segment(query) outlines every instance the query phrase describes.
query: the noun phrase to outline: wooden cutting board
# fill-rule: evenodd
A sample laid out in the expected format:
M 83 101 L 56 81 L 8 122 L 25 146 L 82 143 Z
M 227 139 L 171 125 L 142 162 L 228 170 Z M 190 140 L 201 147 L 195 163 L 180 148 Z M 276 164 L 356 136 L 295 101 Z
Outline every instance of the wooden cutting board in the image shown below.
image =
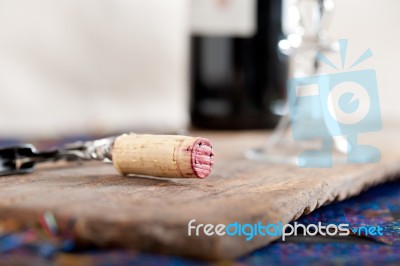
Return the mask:
M 210 138 L 214 144 L 216 163 L 212 175 L 205 179 L 172 179 L 138 176 L 120 176 L 110 164 L 96 163 L 87 163 L 79 165 L 61 164 L 42 167 L 32 174 L 17 176 L 0 177 L 0 219 L 14 218 L 25 224 L 35 221 L 46 211 L 51 211 L 59 221 L 74 219 L 77 241 L 88 242 L 103 247 L 124 247 L 153 252 L 209 259 L 234 258 L 248 253 L 273 241 L 273 237 L 259 236 L 247 242 L 244 237 L 216 236 L 188 236 L 188 221 L 195 218 L 197 223 L 227 224 L 237 221 L 241 223 L 255 223 L 261 220 L 266 223 L 289 222 L 325 204 L 353 196 L 370 187 L 396 177 L 400 172 L 400 150 L 397 139 L 400 130 L 388 130 L 367 137 L 368 143 L 374 143 L 381 149 L 383 156 L 380 164 L 350 165 L 341 165 L 326 169 L 304 169 L 291 165 L 269 164 L 246 160 L 243 155 L 246 148 L 260 146 L 266 139 L 266 134 L 261 132 L 223 133 L 196 132 L 192 134 Z

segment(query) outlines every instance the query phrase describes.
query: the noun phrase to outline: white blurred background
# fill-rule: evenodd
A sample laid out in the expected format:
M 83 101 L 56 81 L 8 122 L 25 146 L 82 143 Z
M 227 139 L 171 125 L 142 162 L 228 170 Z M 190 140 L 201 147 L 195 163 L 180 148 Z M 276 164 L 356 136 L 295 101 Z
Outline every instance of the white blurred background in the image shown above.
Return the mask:
M 103 133 L 138 129 L 159 130 L 163 131 L 185 127 L 188 122 L 188 73 L 189 13 L 190 0 L 31 0 L 0 0 L 0 137 L 51 137 L 61 135 L 88 133 Z M 375 55 L 357 69 L 375 68 L 377 72 L 382 114 L 386 121 L 397 122 L 400 114 L 400 81 L 398 72 L 400 60 L 400 32 L 397 27 L 400 23 L 400 1 L 396 0 L 337 0 L 335 13 L 330 30 L 332 38 L 349 38 L 348 61 L 354 60 L 369 47 Z
M 167 130 L 182 126 L 186 123 L 187 81 L 187 12 L 188 6 L 186 0 L 59 0 L 0 0 L 0 136 L 12 136 L 51 137 L 59 134 L 100 133 L 125 130 Z
M 398 27 L 400 24 L 400 18 L 399 14 L 400 6 L 400 1 L 396 0 L 387 0 L 383 1 L 375 0 L 336 0 L 335 12 L 333 20 L 330 27 L 330 33 L 332 37 L 339 38 L 346 38 L 349 40 L 347 53 L 348 57 L 347 61 L 352 63 L 368 48 L 372 49 L 373 57 L 358 66 L 357 69 L 375 68 L 377 75 L 381 109 L 384 122 L 383 126 L 393 124 L 400 126 L 400 76 L 398 72 L 400 68 L 400 31 Z M 339 66 L 340 57 L 336 56 L 336 62 Z

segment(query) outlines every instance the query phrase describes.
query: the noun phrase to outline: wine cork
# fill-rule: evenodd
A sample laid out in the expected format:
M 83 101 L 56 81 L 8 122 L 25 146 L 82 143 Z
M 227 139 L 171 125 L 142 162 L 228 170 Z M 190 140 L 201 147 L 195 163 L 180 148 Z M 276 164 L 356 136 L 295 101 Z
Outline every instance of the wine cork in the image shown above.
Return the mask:
M 210 174 L 213 163 L 214 155 L 210 141 L 204 138 L 174 135 L 152 135 L 130 134 L 126 134 L 116 138 L 112 151 L 112 160 L 115 167 L 121 174 L 136 174 L 163 177 L 184 177 L 189 178 L 193 177 L 200 178 L 205 178 Z

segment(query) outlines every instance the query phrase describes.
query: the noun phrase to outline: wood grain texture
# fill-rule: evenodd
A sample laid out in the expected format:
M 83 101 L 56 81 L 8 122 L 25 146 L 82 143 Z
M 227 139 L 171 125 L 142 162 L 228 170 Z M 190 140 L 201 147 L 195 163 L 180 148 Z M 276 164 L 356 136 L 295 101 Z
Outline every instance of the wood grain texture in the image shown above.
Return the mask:
M 357 194 L 369 187 L 396 177 L 400 172 L 400 149 L 396 144 L 400 130 L 377 133 L 373 141 L 381 150 L 383 154 L 381 163 L 377 164 L 335 166 L 330 169 L 303 169 L 288 165 L 275 165 L 245 160 L 242 153 L 249 147 L 259 146 L 265 139 L 265 133 L 255 132 L 231 133 L 217 133 L 197 132 L 193 135 L 208 137 L 213 143 L 215 152 L 215 166 L 212 174 L 207 179 L 172 179 L 138 176 L 120 176 L 111 164 L 87 163 L 80 165 L 65 165 L 61 164 L 43 167 L 33 174 L 0 178 L 0 218 L 15 218 L 24 223 L 29 223 L 45 211 L 52 211 L 58 220 L 72 218 L 76 220 L 75 230 L 79 241 L 94 243 L 102 247 L 118 246 L 147 251 L 201 258 L 205 259 L 234 258 L 248 253 L 273 241 L 272 237 L 257 237 L 247 242 L 244 237 L 187 236 L 187 225 L 189 220 L 196 219 L 196 223 L 227 224 L 236 221 L 243 223 L 254 223 L 261 220 L 267 223 L 288 222 L 308 213 L 321 206 L 336 200 L 341 200 Z

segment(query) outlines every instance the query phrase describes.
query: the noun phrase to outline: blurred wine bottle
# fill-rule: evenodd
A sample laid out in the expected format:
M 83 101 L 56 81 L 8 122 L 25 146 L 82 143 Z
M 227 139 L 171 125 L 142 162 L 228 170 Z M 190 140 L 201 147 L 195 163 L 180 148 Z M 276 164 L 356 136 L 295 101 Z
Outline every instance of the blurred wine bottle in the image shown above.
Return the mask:
M 282 5 L 281 0 L 192 0 L 191 5 L 191 107 L 191 118 L 192 126 L 200 128 L 217 129 L 252 129 L 271 128 L 276 125 L 280 106 L 284 93 L 287 68 L 287 60 L 278 50 L 278 41 L 283 38 L 281 29 Z

